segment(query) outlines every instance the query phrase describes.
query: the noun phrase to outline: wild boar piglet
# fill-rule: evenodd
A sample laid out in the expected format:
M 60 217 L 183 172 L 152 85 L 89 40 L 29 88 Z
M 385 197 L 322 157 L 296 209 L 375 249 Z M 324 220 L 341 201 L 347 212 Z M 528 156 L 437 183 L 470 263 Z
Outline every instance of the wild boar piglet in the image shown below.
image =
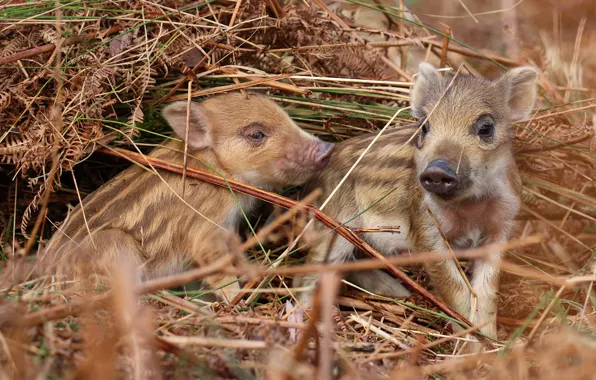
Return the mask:
M 535 103 L 537 71 L 530 67 L 513 68 L 495 81 L 464 75 L 443 75 L 430 64 L 422 62 L 411 93 L 412 112 L 423 124 L 411 125 L 391 130 L 380 137 L 325 208 L 326 213 L 353 228 L 399 227 L 398 232 L 362 232 L 363 239 L 385 255 L 434 250 L 445 252 L 447 247 L 435 224 L 434 217 L 447 240 L 455 250 L 503 242 L 508 239 L 520 206 L 521 180 L 513 157 L 511 121 L 528 118 Z M 498 262 L 501 253 L 495 251 L 485 260 L 476 260 L 470 283 L 478 298 L 473 311 L 469 288 L 452 260 L 426 264 L 426 268 L 435 290 L 448 304 L 475 323 L 488 322 L 481 330 L 490 337 L 496 338 L 496 297 L 498 286 Z M 333 190 L 377 133 L 370 133 L 343 142 L 337 146 L 329 165 L 307 183 L 306 192 L 318 187 L 323 190 L 322 200 Z M 322 236 L 318 244 L 311 249 L 307 257 L 308 263 L 339 262 L 351 259 L 358 254 L 350 243 L 338 236 L 331 248 L 332 234 L 316 223 Z M 411 294 L 400 282 L 381 270 L 349 273 L 348 280 L 374 293 L 396 296 L 406 296 Z M 295 287 L 312 286 L 315 276 L 308 275 L 295 278 Z M 300 298 L 306 308 L 310 306 L 312 290 L 301 292 Z
M 256 198 L 240 193 L 232 194 L 231 190 L 186 177 L 183 197 L 183 176 L 162 170 L 155 172 L 133 165 L 115 177 L 83 200 L 71 213 L 49 242 L 44 255 L 55 269 L 63 264 L 72 269 L 74 275 L 106 269 L 107 265 L 124 258 L 139 270 L 139 280 L 173 274 L 197 265 L 204 265 L 228 253 L 230 239 L 237 239 L 237 231 L 243 218 L 242 211 L 249 213 L 257 204 Z M 284 186 L 303 184 L 316 171 L 326 166 L 333 151 L 333 144 L 327 143 L 304 131 L 294 123 L 285 111 L 265 96 L 250 94 L 247 99 L 239 92 L 209 98 L 199 103 L 182 101 L 169 104 L 163 110 L 163 116 L 179 140 L 167 140 L 151 152 L 149 156 L 180 164 L 184 161 L 184 140 L 188 135 L 188 166 L 207 171 L 213 170 L 225 177 L 243 182 L 262 189 L 279 190 Z M 239 288 L 236 277 L 222 274 L 208 277 L 204 280 L 213 290 L 229 284 L 216 293 L 222 301 L 228 300 L 236 294 Z

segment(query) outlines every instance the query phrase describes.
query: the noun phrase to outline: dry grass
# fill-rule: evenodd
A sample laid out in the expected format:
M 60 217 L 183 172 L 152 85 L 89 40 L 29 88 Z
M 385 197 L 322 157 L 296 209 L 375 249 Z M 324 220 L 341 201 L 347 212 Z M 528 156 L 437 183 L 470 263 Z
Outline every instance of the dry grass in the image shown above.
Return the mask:
M 593 377 L 596 350 L 594 294 L 596 239 L 596 152 L 594 91 L 584 80 L 593 64 L 588 46 L 595 36 L 583 20 L 567 27 L 577 31 L 571 39 L 541 31 L 543 44 L 519 51 L 515 59 L 494 51 L 487 54 L 465 47 L 466 39 L 446 38 L 389 0 L 380 12 L 375 2 L 364 0 L 333 4 L 321 1 L 281 3 L 277 0 L 209 1 L 205 2 L 100 0 L 77 2 L 44 0 L 28 3 L 9 1 L 0 6 L 0 174 L 5 180 L 0 187 L 0 225 L 2 249 L 2 301 L 0 305 L 0 358 L 2 378 L 171 378 L 402 378 L 581 379 Z M 204 300 L 202 289 L 163 290 L 229 268 L 229 257 L 199 270 L 134 287 L 125 268 L 119 265 L 112 292 L 73 293 L 59 290 L 55 278 L 27 278 L 29 264 L 66 214 L 68 204 L 74 204 L 130 163 L 104 154 L 115 147 L 145 152 L 169 134 L 158 116 L 165 102 L 234 90 L 266 92 L 287 109 L 291 116 L 305 129 L 329 141 L 341 141 L 365 132 L 380 130 L 400 107 L 408 105 L 412 73 L 422 58 L 478 74 L 496 75 L 506 66 L 524 63 L 536 64 L 544 73 L 540 80 L 541 100 L 532 119 L 516 124 L 517 157 L 524 183 L 524 207 L 503 264 L 499 304 L 499 341 L 494 350 L 472 358 L 457 353 L 464 334 L 454 335 L 447 326 L 449 318 L 426 297 L 417 294 L 406 300 L 376 296 L 338 281 L 337 272 L 381 265 L 373 259 L 347 265 L 310 268 L 299 264 L 300 253 L 275 261 L 305 224 L 304 218 L 286 214 L 291 223 L 275 233 L 262 229 L 259 216 L 250 222 L 255 230 L 269 239 L 267 261 L 262 249 L 249 248 L 251 276 L 244 295 L 227 307 Z M 314 316 L 305 323 L 293 320 L 292 274 L 314 269 L 325 273 Z M 416 259 L 394 261 L 409 277 L 426 288 L 429 283 L 419 264 L 433 255 L 421 255 Z M 406 112 L 395 119 L 398 125 L 411 121 Z M 473 1 L 466 1 L 466 10 L 475 13 Z M 478 20 L 491 16 L 475 12 Z M 459 255 L 482 255 L 481 250 Z

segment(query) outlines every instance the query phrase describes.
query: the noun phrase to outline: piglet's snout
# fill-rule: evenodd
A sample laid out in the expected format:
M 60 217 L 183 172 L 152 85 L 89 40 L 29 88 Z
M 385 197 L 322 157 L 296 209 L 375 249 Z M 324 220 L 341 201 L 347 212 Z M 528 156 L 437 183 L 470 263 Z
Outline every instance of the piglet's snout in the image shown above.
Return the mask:
M 314 159 L 314 164 L 315 168 L 320 169 L 324 169 L 328 164 L 333 153 L 335 148 L 334 144 L 322 141 L 317 141 L 317 148 Z
M 452 169 L 447 161 L 441 160 L 435 160 L 431 162 L 420 176 L 420 181 L 424 189 L 432 193 L 439 195 L 447 195 L 455 191 L 458 185 L 458 180 L 456 172 Z

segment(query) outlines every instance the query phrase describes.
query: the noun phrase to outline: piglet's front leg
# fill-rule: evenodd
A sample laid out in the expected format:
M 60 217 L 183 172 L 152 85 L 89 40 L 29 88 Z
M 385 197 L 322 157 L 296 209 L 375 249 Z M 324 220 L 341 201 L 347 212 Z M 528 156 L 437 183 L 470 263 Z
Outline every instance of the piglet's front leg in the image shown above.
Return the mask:
M 441 261 L 428 263 L 426 265 L 426 270 L 437 293 L 446 303 L 463 316 L 469 316 L 471 304 L 471 295 L 469 287 L 459 271 L 456 264 L 453 259 L 446 259 Z M 435 245 L 433 250 L 437 252 L 448 252 L 447 246 L 442 241 Z M 453 329 L 457 332 L 463 330 L 460 325 L 453 323 Z
M 497 339 L 497 296 L 499 284 L 499 275 L 501 256 L 501 252 L 497 250 L 493 250 L 486 257 L 475 262 L 473 270 L 473 275 L 471 283 L 477 297 L 476 303 L 472 302 L 472 307 L 470 319 L 476 325 L 488 323 L 480 329 L 480 332 L 492 339 Z M 507 227 L 500 231 L 496 237 L 487 239 L 486 245 L 505 243 L 508 239 L 510 228 Z M 476 348 L 472 351 L 478 351 Z M 477 345 L 472 345 L 477 348 Z
M 474 266 L 474 273 L 471 284 L 477 296 L 476 302 L 472 301 L 472 308 L 470 317 L 471 321 L 474 325 L 480 325 L 485 323 L 487 324 L 480 328 L 480 332 L 492 339 L 497 339 L 497 324 L 496 320 L 497 314 L 497 299 L 499 268 L 498 262 L 500 254 L 496 253 L 486 261 L 478 261 Z
M 189 251 L 191 254 L 191 259 L 197 267 L 202 267 L 207 266 L 219 259 L 226 256 L 233 255 L 232 262 L 239 266 L 246 265 L 244 253 L 239 250 L 240 246 L 240 241 L 238 235 L 230 231 L 224 231 L 213 228 L 207 235 L 207 239 L 202 235 L 198 234 L 191 241 L 191 245 Z M 237 276 L 223 272 L 218 272 L 205 277 L 203 281 L 214 293 L 218 300 L 226 304 L 236 297 L 241 290 Z
M 476 326 L 483 325 L 480 329 L 481 333 L 492 339 L 497 339 L 497 309 L 498 301 L 497 296 L 499 284 L 499 275 L 501 256 L 501 251 L 492 249 L 485 258 L 479 259 L 474 263 L 471 285 L 476 295 L 476 299 L 472 298 L 469 320 Z M 503 223 L 503 228 L 491 237 L 487 238 L 485 244 L 488 245 L 496 245 L 505 243 L 508 239 L 511 223 Z M 482 350 L 482 345 L 479 343 L 468 344 L 466 352 L 478 352 Z
M 480 332 L 492 339 L 497 339 L 497 307 L 498 303 L 497 296 L 499 284 L 499 273 L 502 254 L 498 249 L 492 249 L 486 257 L 477 260 L 474 264 L 471 284 L 477 296 L 476 302 L 472 300 L 470 320 L 476 325 L 487 323 L 480 330 Z M 514 225 L 514 218 L 519 208 L 519 203 L 518 198 L 512 197 L 509 201 L 501 203 L 500 209 L 505 211 L 505 213 L 497 213 L 498 217 L 490 218 L 486 226 L 486 236 L 483 246 L 504 244 L 509 238 Z M 480 344 L 475 344 L 470 347 L 472 351 L 476 352 L 480 350 Z
M 470 282 L 476 296 L 471 293 L 468 285 L 459 271 L 454 261 L 450 259 L 436 263 L 427 264 L 427 270 L 435 287 L 441 298 L 462 315 L 466 317 L 476 326 L 486 323 L 479 331 L 491 339 L 496 339 L 496 294 L 498 286 L 498 254 L 488 261 L 480 261 L 475 263 L 473 276 Z M 484 345 L 476 340 L 475 342 L 468 342 L 464 350 L 468 353 L 480 352 Z M 455 332 L 464 331 L 460 325 L 453 322 L 452 326 Z M 473 335 L 469 334 L 464 338 L 475 340 Z

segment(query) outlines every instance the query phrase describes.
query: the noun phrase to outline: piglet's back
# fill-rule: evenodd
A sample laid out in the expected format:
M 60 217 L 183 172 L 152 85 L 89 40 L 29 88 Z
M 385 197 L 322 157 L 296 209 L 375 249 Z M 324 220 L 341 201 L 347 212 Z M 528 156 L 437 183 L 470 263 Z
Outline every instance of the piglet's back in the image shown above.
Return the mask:
M 76 242 L 101 230 L 116 229 L 129 233 L 140 241 L 151 242 L 160 236 L 167 237 L 167 240 L 180 242 L 183 238 L 184 228 L 177 231 L 167 229 L 169 225 L 187 226 L 191 224 L 191 220 L 200 217 L 176 195 L 182 193 L 182 177 L 164 170 L 156 169 L 159 176 L 148 170 L 134 165 L 122 172 L 85 198 L 81 204 L 77 205 L 47 245 L 47 250 L 56 253 L 68 242 Z M 215 196 L 221 196 L 225 190 L 205 184 L 200 181 L 186 178 L 187 188 L 184 200 L 190 204 L 202 204 L 201 211 L 211 216 L 217 224 L 224 216 L 217 214 L 218 207 L 209 207 L 209 203 L 204 201 Z M 179 142 L 172 141 L 152 151 L 151 156 L 174 162 L 181 161 L 183 145 Z M 190 157 L 189 166 L 204 170 L 208 168 Z M 199 187 L 202 191 L 194 191 Z
M 403 207 L 410 207 L 405 203 L 412 200 L 408 198 L 417 193 L 415 171 L 415 165 L 413 159 L 413 147 L 408 140 L 416 131 L 418 125 L 407 125 L 388 130 L 381 135 L 364 156 L 335 195 L 325 210 L 333 217 L 339 218 L 351 212 L 357 212 L 361 207 L 363 202 L 376 203 L 375 208 L 380 207 L 392 209 Z M 349 139 L 337 145 L 334 153 L 327 168 L 317 173 L 304 189 L 306 194 L 319 187 L 328 196 L 338 184 L 373 140 L 379 132 L 373 132 Z M 325 201 L 325 197 L 318 198 L 318 205 Z M 399 191 L 394 190 L 399 187 Z

